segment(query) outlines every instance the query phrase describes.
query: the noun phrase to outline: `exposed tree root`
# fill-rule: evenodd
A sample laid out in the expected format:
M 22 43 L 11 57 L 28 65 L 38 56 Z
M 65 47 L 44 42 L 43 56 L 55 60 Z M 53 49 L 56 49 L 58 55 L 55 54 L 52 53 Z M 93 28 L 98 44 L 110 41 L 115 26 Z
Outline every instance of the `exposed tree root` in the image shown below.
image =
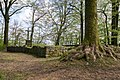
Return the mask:
M 98 46 L 100 47 L 92 46 L 80 46 L 75 49 L 69 51 L 67 56 L 64 57 L 63 61 L 66 60 L 64 61 L 68 60 L 72 60 L 76 59 L 76 60 L 80 59 L 85 58 L 86 61 L 93 60 L 91 61 L 96 61 L 97 58 L 100 58 L 101 59 L 106 56 L 108 57 L 112 57 L 116 62 L 118 58 L 118 57 L 112 48 L 108 45 L 103 45 L 105 46 Z

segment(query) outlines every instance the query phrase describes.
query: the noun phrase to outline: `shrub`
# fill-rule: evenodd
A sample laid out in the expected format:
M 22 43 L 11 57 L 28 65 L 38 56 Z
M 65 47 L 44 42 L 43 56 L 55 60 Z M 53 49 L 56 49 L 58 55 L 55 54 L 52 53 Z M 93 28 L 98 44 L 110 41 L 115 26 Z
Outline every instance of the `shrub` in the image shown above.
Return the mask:
M 3 42 L 4 41 L 0 40 L 0 51 L 4 50 L 5 49 L 5 45 L 4 47 Z

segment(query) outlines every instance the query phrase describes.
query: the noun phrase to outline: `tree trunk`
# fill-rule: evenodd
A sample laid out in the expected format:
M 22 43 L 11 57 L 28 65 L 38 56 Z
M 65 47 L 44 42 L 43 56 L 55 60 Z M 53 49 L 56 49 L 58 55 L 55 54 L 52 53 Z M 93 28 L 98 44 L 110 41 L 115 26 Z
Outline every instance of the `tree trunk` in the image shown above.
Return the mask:
M 81 20 L 81 43 L 83 43 L 83 1 L 81 0 L 81 14 L 80 12 Z
M 109 56 L 113 58 L 115 60 L 118 60 L 116 59 L 117 57 L 117 56 L 112 48 L 109 47 L 109 45 L 103 46 L 100 45 L 99 40 L 98 32 L 97 27 L 97 0 L 85 0 L 85 35 L 84 44 L 76 48 L 76 50 L 70 51 L 67 57 L 63 58 L 63 60 L 67 60 L 78 59 L 85 58 L 87 62 L 88 61 L 89 62 L 91 60 L 96 61 L 96 58 L 98 58 L 102 59 L 103 56 Z
M 26 30 L 27 34 L 27 40 L 29 40 L 29 32 L 30 32 L 29 28 Z
M 104 35 L 105 39 L 105 44 L 108 45 L 110 44 L 109 33 L 107 22 L 107 15 L 104 10 L 103 13 L 105 17 L 105 27 L 104 31 L 105 37 Z M 107 35 L 106 36 L 106 34 L 107 34 Z
M 4 44 L 7 48 L 8 44 L 8 35 L 9 23 L 9 18 L 7 14 L 5 17 L 5 21 L 4 19 L 5 23 L 5 27 L 4 34 Z
M 32 41 L 34 31 L 34 27 L 32 25 L 31 35 L 30 40 Z
M 32 26 L 31 33 L 30 37 L 31 45 L 32 46 L 33 35 L 34 31 L 34 23 Z
M 58 33 L 57 38 L 55 44 L 55 46 L 59 45 L 61 34 L 62 33 Z
M 112 0 L 112 25 L 111 23 L 112 29 L 111 40 L 111 44 L 117 46 L 118 44 L 117 45 L 118 39 L 117 41 L 118 35 L 118 30 L 117 32 L 118 28 L 118 24 L 119 12 L 118 13 L 119 9 L 119 4 L 118 0 Z
M 97 0 L 85 0 L 85 41 L 84 39 L 85 44 L 87 44 L 89 46 L 94 46 L 92 45 L 98 46 L 98 36 L 97 23 Z
M 109 45 L 110 44 L 109 33 L 108 27 L 107 24 L 107 15 L 105 13 L 106 21 L 105 19 L 106 26 L 107 38 L 107 44 Z M 105 32 L 105 34 L 106 34 L 106 33 Z
M 18 45 L 17 44 L 17 35 L 16 31 L 17 33 L 17 28 L 15 28 L 15 35 L 14 39 L 15 37 L 14 46 Z
M 15 38 L 15 44 L 14 42 L 15 46 L 18 46 L 17 43 L 18 45 L 19 37 L 21 33 L 18 33 Z
M 35 21 L 34 17 L 35 19 L 35 11 L 37 11 L 33 8 L 32 21 L 31 33 L 30 37 L 31 45 L 32 47 L 32 43 L 34 31 Z

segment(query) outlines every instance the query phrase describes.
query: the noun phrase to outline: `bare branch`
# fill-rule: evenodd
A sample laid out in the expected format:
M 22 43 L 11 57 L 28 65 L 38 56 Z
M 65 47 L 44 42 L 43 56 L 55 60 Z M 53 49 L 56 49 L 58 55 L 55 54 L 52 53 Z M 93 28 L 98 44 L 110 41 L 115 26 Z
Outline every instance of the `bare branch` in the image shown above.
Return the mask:
M 2 3 L 0 1 L 0 10 L 3 16 L 4 18 L 5 16 L 5 15 L 2 8 Z
M 63 19 L 62 17 L 63 21 L 62 25 L 64 25 L 66 23 L 66 19 L 67 15 L 66 16 L 67 10 L 67 1 L 65 0 L 64 4 L 64 8 L 63 17 L 62 15 Z
M 77 7 L 71 4 L 68 4 L 73 7 L 80 12 L 82 11 Z
M 23 6 L 16 10 L 11 14 L 9 15 L 11 16 L 15 14 L 15 13 L 19 11 L 25 7 L 28 7 L 28 5 L 24 6 Z
M 18 0 L 13 0 L 15 1 L 11 0 L 11 4 L 13 4 Z
M 45 15 L 48 13 L 44 13 L 43 15 L 37 18 L 34 22 L 35 23 L 36 22 Z
M 56 22 L 52 16 L 52 15 L 48 9 L 48 12 L 52 20 L 56 26 L 58 26 L 57 22 Z
M 7 9 L 8 0 L 4 0 L 5 6 Z
M 10 0 L 9 3 L 8 8 L 9 8 L 18 0 Z

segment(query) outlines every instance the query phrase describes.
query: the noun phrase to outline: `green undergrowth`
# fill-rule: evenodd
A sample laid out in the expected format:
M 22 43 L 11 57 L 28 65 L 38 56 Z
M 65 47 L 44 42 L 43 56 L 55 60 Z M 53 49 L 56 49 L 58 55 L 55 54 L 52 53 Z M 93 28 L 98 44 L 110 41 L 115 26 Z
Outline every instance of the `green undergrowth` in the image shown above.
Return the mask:
M 2 41 L 0 39 L 0 51 L 4 50 L 5 48 L 5 46 L 4 46 Z

